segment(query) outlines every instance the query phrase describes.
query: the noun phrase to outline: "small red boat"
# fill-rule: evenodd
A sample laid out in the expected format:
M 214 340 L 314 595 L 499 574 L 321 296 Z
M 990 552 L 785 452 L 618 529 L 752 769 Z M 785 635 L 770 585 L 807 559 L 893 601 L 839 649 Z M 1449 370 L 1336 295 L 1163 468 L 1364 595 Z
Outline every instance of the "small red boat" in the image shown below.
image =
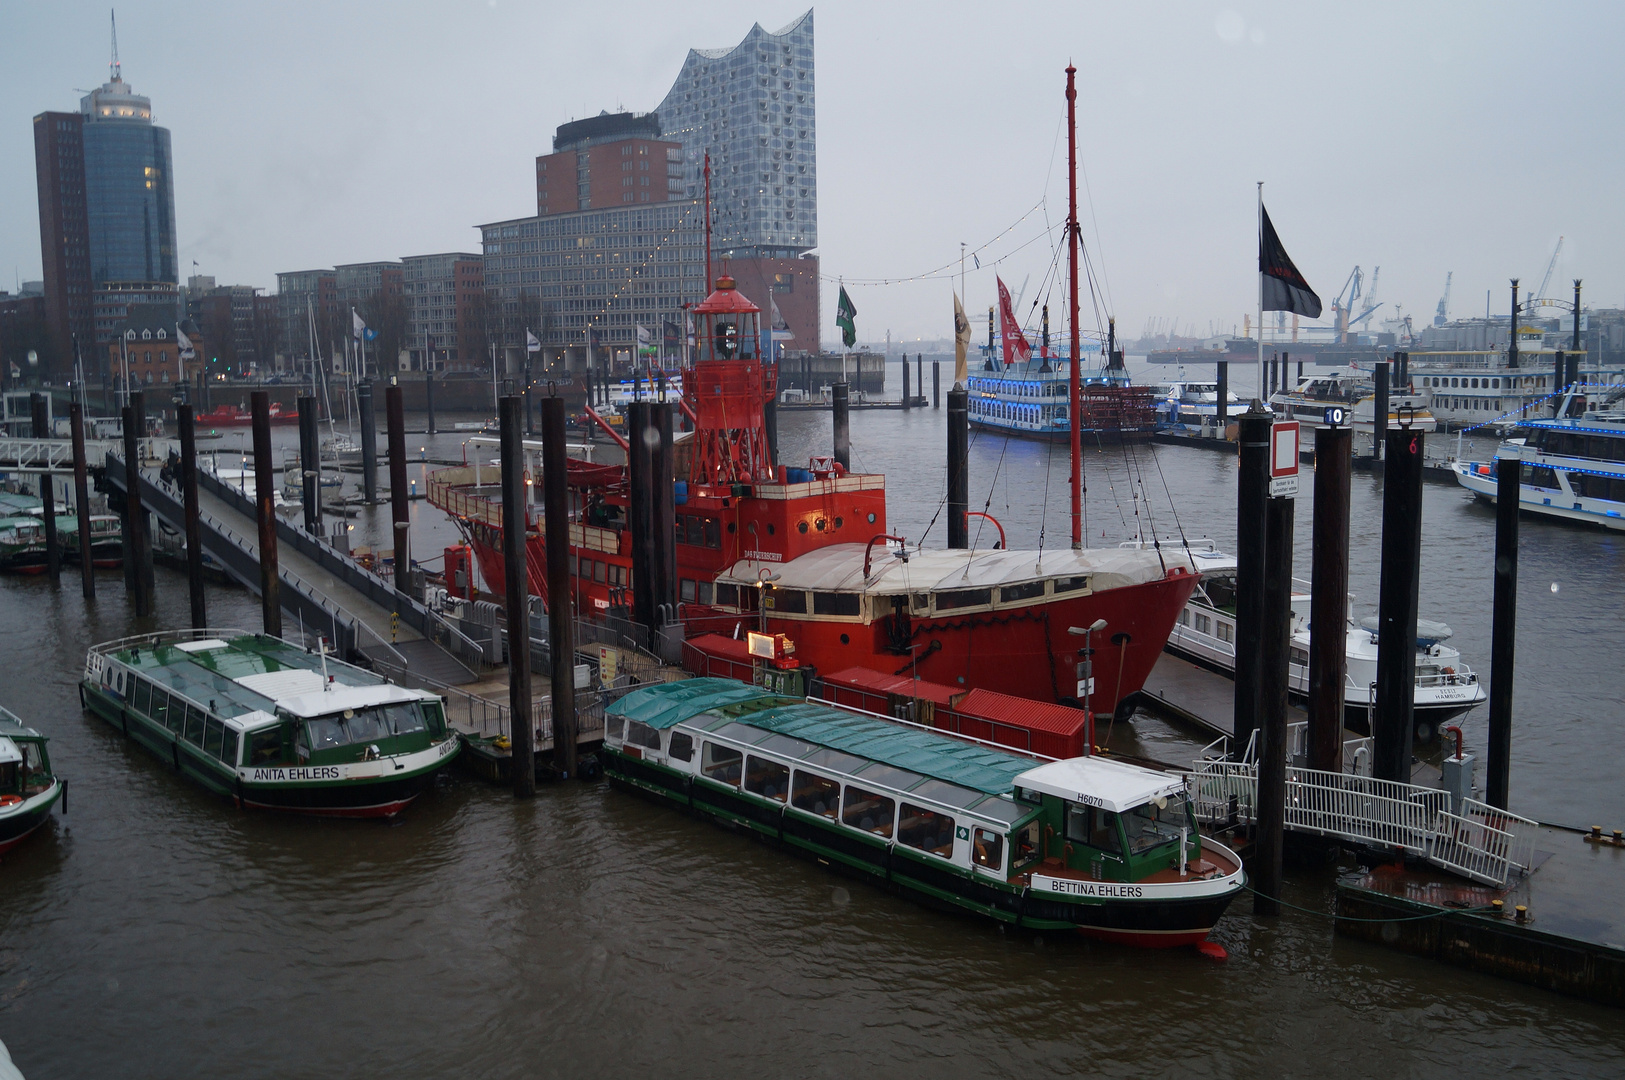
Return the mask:
M 222 405 L 196 418 L 198 425 L 204 427 L 245 427 L 252 425 L 252 411 L 238 406 Z M 268 409 L 270 425 L 288 425 L 297 423 L 298 417 L 296 412 L 284 412 L 280 404 L 276 402 L 271 402 Z

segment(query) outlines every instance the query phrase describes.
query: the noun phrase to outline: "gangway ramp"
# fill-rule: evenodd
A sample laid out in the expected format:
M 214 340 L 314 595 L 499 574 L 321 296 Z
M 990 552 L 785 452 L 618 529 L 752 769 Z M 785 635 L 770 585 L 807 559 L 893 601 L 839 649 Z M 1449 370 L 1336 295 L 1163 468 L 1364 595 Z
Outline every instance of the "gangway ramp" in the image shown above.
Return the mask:
M 352 650 L 374 660 L 422 671 L 451 686 L 474 681 L 477 673 L 458 653 L 476 664 L 479 646 L 454 630 L 421 605 L 327 545 L 279 520 L 277 554 L 283 607 L 310 631 L 329 635 L 345 656 Z M 260 592 L 259 539 L 251 502 L 207 473 L 199 472 L 199 527 L 205 550 L 221 562 L 229 576 L 256 594 Z M 143 470 L 143 505 L 167 526 L 184 533 L 182 492 L 149 470 Z M 121 458 L 111 452 L 106 458 L 108 479 L 122 491 L 126 488 Z

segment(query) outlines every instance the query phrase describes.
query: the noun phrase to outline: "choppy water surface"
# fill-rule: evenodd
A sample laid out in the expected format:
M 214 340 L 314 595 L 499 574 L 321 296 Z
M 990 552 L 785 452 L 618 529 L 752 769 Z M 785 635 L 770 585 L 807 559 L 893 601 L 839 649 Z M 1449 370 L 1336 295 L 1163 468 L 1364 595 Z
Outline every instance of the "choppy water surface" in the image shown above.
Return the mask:
M 545 788 L 532 804 L 454 775 L 395 824 L 310 822 L 236 812 L 79 710 L 75 687 L 87 643 L 186 622 L 184 580 L 160 567 L 158 615 L 134 621 L 117 571 L 100 575 L 101 597 L 87 610 L 72 573 L 58 586 L 0 577 L 0 700 L 51 735 L 55 767 L 70 779 L 69 812 L 0 864 L 0 1033 L 28 1077 L 290 1076 L 775 1075 L 987 1076 L 996 1074 L 1430 1076 L 1446 1072 L 1597 1076 L 1625 1071 L 1620 1013 L 1333 937 L 1326 919 L 1296 913 L 1256 923 L 1239 903 L 1214 936 L 1231 952 L 1228 963 L 1019 934 L 925 909 L 600 785 Z M 1553 820 L 1625 824 L 1619 770 L 1621 541 L 1601 534 L 1524 522 L 1514 783 L 1516 806 Z M 1090 541 L 1111 544 L 1132 533 L 1138 481 L 1159 533 L 1177 532 L 1165 484 L 1186 534 L 1233 542 L 1234 460 L 1184 447 L 1092 452 L 1088 462 Z M 1493 514 L 1445 485 L 1426 491 L 1422 613 L 1451 623 L 1468 661 L 1487 675 Z M 971 500 L 1002 519 L 1014 547 L 1068 543 L 1066 461 L 1062 450 L 977 436 L 972 449 Z M 854 414 L 854 465 L 888 472 L 893 530 L 915 539 L 937 513 L 943 486 L 943 412 Z M 1374 607 L 1381 482 L 1356 474 L 1352 590 Z M 780 425 L 786 461 L 828 447 L 829 414 L 785 414 Z M 1115 738 L 1172 757 L 1195 745 L 1186 734 L 1144 719 Z M 211 589 L 211 621 L 253 627 L 259 608 L 250 595 Z M 456 536 L 425 503 L 414 504 L 418 550 L 429 553 Z M 1287 899 L 1324 911 L 1329 879 L 1297 874 Z M 1297 567 L 1308 576 L 1309 500 L 1299 503 Z M 458 456 L 461 437 L 413 438 L 433 456 Z M 1483 746 L 1484 709 L 1467 718 L 1468 747 Z M 357 538 L 373 536 L 376 514 L 357 519 Z

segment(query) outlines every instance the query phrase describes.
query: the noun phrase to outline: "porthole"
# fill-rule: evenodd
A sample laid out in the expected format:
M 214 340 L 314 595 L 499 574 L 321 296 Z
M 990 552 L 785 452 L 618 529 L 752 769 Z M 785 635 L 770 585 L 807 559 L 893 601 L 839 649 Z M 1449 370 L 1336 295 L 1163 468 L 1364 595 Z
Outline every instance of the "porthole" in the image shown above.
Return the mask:
M 867 522 L 870 524 L 874 524 L 876 521 L 876 517 L 875 513 L 870 512 L 867 516 Z
M 834 520 L 834 528 L 839 529 L 843 527 L 843 517 L 837 516 Z
M 818 531 L 824 531 L 827 526 L 827 523 L 825 519 L 820 518 L 815 520 L 815 526 Z
M 846 645 L 850 644 L 850 638 L 848 634 L 842 633 L 840 636 L 840 640 L 841 644 Z
M 805 520 L 798 523 L 798 531 L 803 534 L 808 533 L 808 524 Z
M 770 523 L 767 526 L 767 532 L 770 536 L 776 534 L 776 528 L 774 524 Z
M 727 532 L 731 534 L 736 533 L 736 524 L 733 522 L 727 522 Z

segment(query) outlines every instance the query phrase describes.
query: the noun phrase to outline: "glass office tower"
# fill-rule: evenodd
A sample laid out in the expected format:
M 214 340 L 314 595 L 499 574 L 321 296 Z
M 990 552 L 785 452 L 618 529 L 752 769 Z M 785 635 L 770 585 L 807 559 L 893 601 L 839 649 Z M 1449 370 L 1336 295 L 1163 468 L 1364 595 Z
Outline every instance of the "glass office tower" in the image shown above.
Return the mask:
M 113 80 L 82 98 L 84 182 L 92 282 L 133 281 L 178 283 L 170 131 L 152 123 L 150 99 L 136 94 L 115 70 Z

